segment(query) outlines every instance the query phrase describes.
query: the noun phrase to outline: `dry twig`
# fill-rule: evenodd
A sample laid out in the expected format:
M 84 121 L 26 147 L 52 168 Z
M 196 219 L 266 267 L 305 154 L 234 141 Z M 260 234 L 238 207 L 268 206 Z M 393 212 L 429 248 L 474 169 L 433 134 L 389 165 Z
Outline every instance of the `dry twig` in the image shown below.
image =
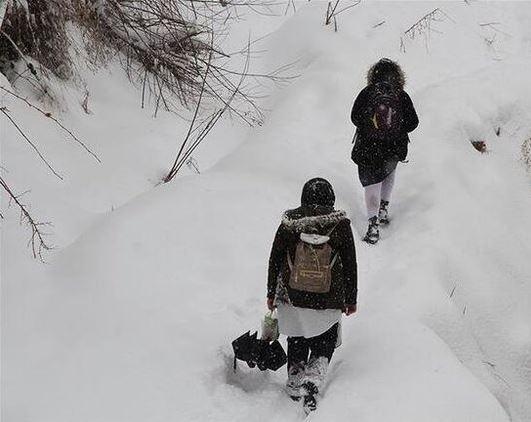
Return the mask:
M 39 157 L 45 164 L 54 175 L 61 180 L 64 180 L 62 176 L 57 172 L 40 151 L 36 145 L 25 133 L 22 129 L 17 123 L 11 116 L 8 111 L 7 107 L 0 107 L 0 112 L 5 115 L 10 122 L 16 129 L 23 138 L 31 147 Z
M 337 33 L 338 28 L 337 21 L 337 16 L 347 10 L 351 8 L 356 6 L 361 3 L 361 0 L 356 0 L 351 4 L 344 7 L 338 10 L 338 5 L 339 7 L 340 0 L 336 0 L 334 4 L 332 1 L 328 1 L 327 9 L 325 17 L 325 25 L 328 25 L 333 22 L 334 24 L 334 29 Z
M 25 98 L 20 96 L 14 92 L 0 85 L 0 89 L 15 98 L 23 102 L 31 108 L 37 111 L 45 117 L 51 120 L 73 139 L 77 143 L 88 153 L 96 160 L 100 163 L 102 162 L 97 155 L 92 151 L 88 147 L 85 143 L 78 138 L 73 132 L 62 124 L 58 119 L 53 116 L 51 112 L 47 112 L 43 110 L 39 107 L 35 105 Z M 21 130 L 18 131 L 27 139 Z M 14 122 L 12 123 L 19 129 Z
M 44 263 L 43 252 L 53 249 L 53 246 L 47 242 L 45 238 L 47 234 L 41 228 L 52 225 L 48 222 L 39 222 L 34 219 L 30 213 L 26 205 L 20 201 L 20 195 L 16 195 L 5 180 L 0 175 L 0 185 L 7 194 L 12 202 L 14 202 L 20 211 L 21 219 L 21 223 L 27 224 L 30 228 L 32 233 L 28 244 L 31 248 L 34 258 L 38 258 Z
M 423 16 L 416 22 L 407 29 L 405 30 L 403 35 L 400 39 L 400 50 L 405 53 L 406 49 L 404 39 L 404 37 L 412 39 L 412 40 L 421 35 L 425 36 L 426 45 L 426 49 L 428 49 L 428 37 L 433 32 L 440 32 L 433 27 L 433 23 L 441 22 L 447 19 L 453 22 L 456 22 L 440 8 L 436 8 Z
M 207 136 L 227 110 L 233 110 L 231 105 L 237 95 L 241 92 L 241 88 L 248 75 L 249 65 L 250 59 L 248 55 L 238 82 L 234 87 L 232 94 L 229 98 L 222 100 L 224 105 L 202 121 L 198 121 L 200 111 L 208 83 L 208 74 L 213 68 L 211 65 L 212 56 L 210 57 L 206 68 L 198 101 L 195 108 L 194 114 L 186 135 L 181 144 L 176 156 L 173 164 L 170 170 L 164 179 L 164 183 L 172 180 L 187 161 L 195 150 Z M 251 45 L 249 40 L 248 45 Z

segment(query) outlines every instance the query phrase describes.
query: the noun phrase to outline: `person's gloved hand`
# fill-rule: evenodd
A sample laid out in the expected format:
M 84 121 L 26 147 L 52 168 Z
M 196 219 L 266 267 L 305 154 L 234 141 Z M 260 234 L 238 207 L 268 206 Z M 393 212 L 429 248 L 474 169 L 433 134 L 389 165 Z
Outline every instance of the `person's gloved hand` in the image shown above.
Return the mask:
M 349 316 L 353 314 L 357 311 L 357 305 L 355 304 L 349 304 L 345 306 L 344 313 L 347 315 L 345 316 Z
M 273 311 L 274 307 L 275 309 L 274 302 L 274 298 L 267 298 L 267 306 L 270 311 Z

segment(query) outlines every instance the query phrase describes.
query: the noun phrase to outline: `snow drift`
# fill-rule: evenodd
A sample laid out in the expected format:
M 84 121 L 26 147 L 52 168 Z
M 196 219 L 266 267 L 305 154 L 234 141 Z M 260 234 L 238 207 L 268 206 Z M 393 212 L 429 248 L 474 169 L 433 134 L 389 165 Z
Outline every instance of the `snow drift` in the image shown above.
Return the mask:
M 171 147 L 172 123 L 168 116 L 156 122 L 132 109 L 117 110 L 111 122 L 106 119 L 108 89 L 120 89 L 120 97 L 131 95 L 114 69 L 112 79 L 94 78 L 94 117 L 65 114 L 117 167 L 87 165 L 65 145 L 49 144 L 51 154 L 74 175 L 63 188 L 38 173 L 16 178 L 18 184 L 42 188 L 33 197 L 49 214 L 62 216 L 55 228 L 61 246 L 45 266 L 29 261 L 14 213 L 10 214 L 2 230 L 2 415 L 6 421 L 290 421 L 302 419 L 299 409 L 281 392 L 285 373 L 259 373 L 242 367 L 234 374 L 229 341 L 257 325 L 265 309 L 265 281 L 269 248 L 282 211 L 297 204 L 304 181 L 317 175 L 329 179 L 335 188 L 338 208 L 346 210 L 353 221 L 359 258 L 359 313 L 343 321 L 343 344 L 333 359 L 324 396 L 313 419 L 326 421 L 352 417 L 360 421 L 527 421 L 531 416 L 530 329 L 531 265 L 529 177 L 518 158 L 520 143 L 531 133 L 531 86 L 527 74 L 530 33 L 524 22 L 531 16 L 529 5 L 440 3 L 446 18 L 434 23 L 434 30 L 411 40 L 403 32 L 437 5 L 433 3 L 364 3 L 339 15 L 339 33 L 322 26 L 324 3 L 305 4 L 263 43 L 269 52 L 262 65 L 273 66 L 298 60 L 300 78 L 273 93 L 265 105 L 271 110 L 265 125 L 247 132 L 224 127 L 225 135 L 239 136 L 232 152 L 200 175 L 188 175 L 172 183 L 148 189 Z M 353 129 L 348 118 L 354 96 L 364 85 L 363 75 L 372 62 L 383 55 L 398 59 L 409 77 L 407 88 L 418 110 L 421 126 L 413 133 L 408 164 L 399 166 L 392 210 L 393 222 L 376 248 L 359 242 L 366 225 L 361 189 L 349 156 Z M 28 156 L 10 128 L 4 128 L 4 162 L 9 167 L 19 166 Z M 484 38 L 492 35 L 480 23 L 501 22 L 500 35 L 489 45 Z M 469 143 L 478 137 L 487 141 L 489 154 L 479 154 Z M 97 132 L 104 126 L 114 137 L 103 142 Z M 151 159 L 146 154 L 146 137 L 150 137 Z

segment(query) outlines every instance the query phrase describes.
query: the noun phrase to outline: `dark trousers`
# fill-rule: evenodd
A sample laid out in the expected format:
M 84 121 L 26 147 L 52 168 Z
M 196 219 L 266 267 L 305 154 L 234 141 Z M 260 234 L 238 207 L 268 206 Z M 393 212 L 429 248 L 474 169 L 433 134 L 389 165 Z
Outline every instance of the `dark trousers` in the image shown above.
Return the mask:
M 288 363 L 288 371 L 295 364 L 308 363 L 308 360 L 324 356 L 330 361 L 334 352 L 338 335 L 338 323 L 336 323 L 327 331 L 317 336 L 309 338 L 301 337 L 287 337 L 288 349 L 287 355 Z

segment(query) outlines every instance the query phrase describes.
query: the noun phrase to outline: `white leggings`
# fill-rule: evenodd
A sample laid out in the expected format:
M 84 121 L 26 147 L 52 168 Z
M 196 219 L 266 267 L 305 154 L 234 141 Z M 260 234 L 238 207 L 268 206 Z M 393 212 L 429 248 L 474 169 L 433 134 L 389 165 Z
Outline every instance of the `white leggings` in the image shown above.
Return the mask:
M 365 188 L 365 198 L 367 210 L 367 214 L 369 219 L 373 217 L 378 215 L 381 200 L 388 201 L 390 200 L 391 194 L 393 187 L 395 178 L 395 174 L 396 170 L 392 171 L 382 182 L 366 186 Z

